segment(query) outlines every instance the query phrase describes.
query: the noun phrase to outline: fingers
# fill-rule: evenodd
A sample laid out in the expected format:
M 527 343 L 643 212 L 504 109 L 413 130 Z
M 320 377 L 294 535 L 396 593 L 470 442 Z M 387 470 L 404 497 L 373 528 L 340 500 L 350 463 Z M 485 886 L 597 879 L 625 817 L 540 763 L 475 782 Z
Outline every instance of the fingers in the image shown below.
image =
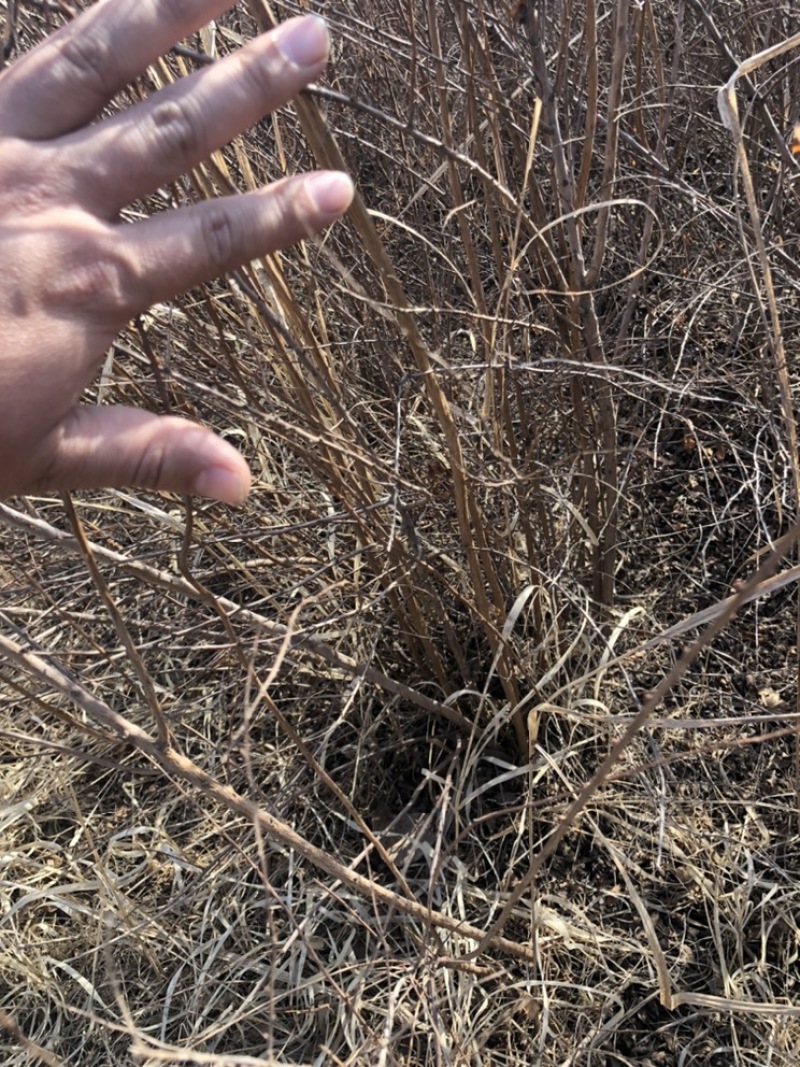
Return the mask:
M 206 202 L 117 229 L 125 241 L 125 257 L 137 266 L 125 276 L 136 278 L 127 308 L 128 317 L 156 303 L 262 256 L 289 246 L 318 232 L 345 212 L 353 198 L 353 184 L 344 173 L 321 171 L 284 180 L 260 191 Z
M 69 23 L 5 72 L 0 80 L 0 135 L 17 136 L 32 140 L 54 138 L 84 125 L 94 119 L 105 104 L 147 66 L 174 44 L 231 6 L 230 0 L 101 0 L 91 10 Z
M 82 331 L 90 325 L 93 343 L 83 346 L 71 345 L 68 362 L 72 372 L 80 364 L 82 376 L 95 373 L 98 351 L 103 352 L 125 321 L 161 301 L 317 233 L 345 212 L 353 197 L 352 181 L 343 173 L 322 171 L 286 179 L 259 191 L 202 202 L 191 207 L 156 215 L 141 222 L 110 224 L 78 210 L 59 209 L 47 212 L 27 240 L 29 270 L 28 285 L 19 292 L 20 305 L 45 308 L 54 323 L 79 324 Z M 5 240 L 13 248 L 13 232 Z
M 46 472 L 34 487 L 40 491 L 129 486 L 210 497 L 230 504 L 242 504 L 250 491 L 250 475 L 245 461 L 234 448 L 207 430 L 183 419 L 157 415 L 121 407 L 77 407 L 49 441 L 42 466 Z
M 272 110 L 286 103 L 323 69 L 329 52 L 329 36 L 325 23 L 315 16 L 290 20 L 273 33 L 257 39 L 220 62 L 170 86 L 142 104 L 96 126 L 61 141 L 64 162 L 79 175 L 74 187 L 93 209 L 108 217 L 115 217 L 123 206 L 185 172 Z

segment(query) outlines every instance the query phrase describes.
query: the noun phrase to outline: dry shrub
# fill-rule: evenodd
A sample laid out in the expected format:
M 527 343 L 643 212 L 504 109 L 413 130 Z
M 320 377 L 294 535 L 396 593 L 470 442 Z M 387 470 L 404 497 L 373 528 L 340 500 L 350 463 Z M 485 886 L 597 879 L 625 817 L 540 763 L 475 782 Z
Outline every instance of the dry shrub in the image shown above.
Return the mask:
M 798 331 L 798 169 L 784 142 L 800 92 L 797 48 L 769 61 L 738 88 L 743 149 L 760 216 L 749 213 L 733 139 L 721 123 L 714 94 L 740 60 L 799 32 L 794 4 L 632 0 L 517 4 L 420 0 L 394 6 L 351 0 L 328 11 L 337 45 L 326 81 L 151 201 L 131 208 L 130 219 L 342 158 L 364 198 L 332 232 L 151 311 L 120 337 L 92 399 L 140 404 L 202 419 L 240 445 L 255 471 L 255 493 L 242 511 L 130 490 L 5 504 L 0 572 L 3 800 L 0 810 L 0 1043 L 5 1064 L 243 1064 L 796 1064 L 798 1052 L 797 800 L 793 752 L 797 647 L 790 581 L 743 609 L 713 644 L 702 640 L 676 669 L 682 637 L 644 643 L 727 594 L 796 517 L 792 350 Z M 122 105 L 209 60 L 210 36 L 187 41 L 124 94 Z M 62 4 L 0 3 L 24 49 L 62 20 Z M 219 20 L 215 47 L 224 55 L 270 15 L 256 0 Z M 658 714 L 632 721 L 641 699 L 674 671 Z M 766 269 L 789 356 L 782 366 Z

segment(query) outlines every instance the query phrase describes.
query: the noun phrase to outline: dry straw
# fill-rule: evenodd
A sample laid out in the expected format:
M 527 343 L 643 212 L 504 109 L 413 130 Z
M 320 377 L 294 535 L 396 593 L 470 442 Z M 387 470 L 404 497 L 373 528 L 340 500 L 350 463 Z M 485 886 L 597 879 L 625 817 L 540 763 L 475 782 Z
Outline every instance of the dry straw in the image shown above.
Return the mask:
M 349 219 L 323 236 L 151 310 L 118 339 L 90 401 L 134 403 L 203 419 L 243 449 L 254 471 L 255 493 L 242 511 L 130 490 L 0 504 L 0 760 L 0 1059 L 7 1064 L 409 1065 L 795 1065 L 799 1053 L 798 928 L 796 529 L 798 489 L 793 344 L 800 331 L 798 162 L 785 146 L 799 96 L 796 4 L 538 0 L 509 11 L 495 0 L 412 0 L 396 5 L 325 4 L 336 44 L 325 80 L 127 217 L 249 188 L 314 165 L 347 167 L 360 189 Z M 118 102 L 121 107 L 219 57 L 297 8 L 251 0 L 160 60 Z M 73 5 L 0 2 L 9 50 L 27 48 L 71 14 Z M 714 106 L 720 84 L 727 127 Z

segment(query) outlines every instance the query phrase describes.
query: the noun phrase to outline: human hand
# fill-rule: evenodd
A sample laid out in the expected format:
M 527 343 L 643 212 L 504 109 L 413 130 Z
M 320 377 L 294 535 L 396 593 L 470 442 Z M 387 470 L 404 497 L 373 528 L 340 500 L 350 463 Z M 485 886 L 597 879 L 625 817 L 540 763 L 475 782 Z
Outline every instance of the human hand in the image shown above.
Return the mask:
M 198 204 L 131 224 L 118 221 L 121 209 L 191 168 L 265 114 L 291 99 L 325 67 L 329 45 L 327 30 L 318 17 L 294 19 L 229 56 L 115 116 L 94 122 L 111 97 L 169 47 L 231 6 L 219 0 L 102 0 L 0 75 L 0 498 L 37 491 L 130 485 L 204 495 L 231 503 L 241 502 L 249 492 L 250 475 L 240 453 L 209 431 L 186 420 L 122 407 L 81 405 L 80 398 L 117 333 L 131 318 L 153 304 L 320 230 L 348 209 L 353 187 L 345 175 L 326 171 L 282 180 L 260 191 Z

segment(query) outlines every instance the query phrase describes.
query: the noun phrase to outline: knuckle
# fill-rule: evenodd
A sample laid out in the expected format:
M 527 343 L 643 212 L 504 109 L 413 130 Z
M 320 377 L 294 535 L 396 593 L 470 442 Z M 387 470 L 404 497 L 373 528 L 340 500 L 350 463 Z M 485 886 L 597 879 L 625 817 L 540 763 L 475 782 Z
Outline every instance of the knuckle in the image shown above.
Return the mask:
M 241 243 L 238 237 L 231 213 L 225 204 L 208 203 L 204 205 L 200 216 L 201 240 L 208 264 L 217 273 L 223 273 L 238 261 Z
M 176 156 L 191 159 L 205 149 L 204 122 L 199 109 L 193 106 L 187 96 L 181 104 L 176 101 L 162 101 L 153 106 L 151 117 L 156 142 L 155 151 L 168 153 L 172 157 Z
M 67 68 L 70 84 L 74 84 L 75 77 L 92 92 L 112 93 L 114 86 L 114 76 L 117 66 L 110 44 L 98 31 L 82 29 L 68 35 L 59 48 L 59 61 Z
M 58 203 L 61 195 L 53 176 L 56 171 L 54 154 L 49 145 L 29 145 L 9 139 L 3 142 L 2 157 L 0 161 L 0 212 L 22 216 L 35 215 Z
M 245 47 L 231 57 L 232 63 L 237 68 L 236 72 L 243 92 L 259 98 L 263 97 L 287 65 L 286 61 L 281 55 L 276 45 L 272 43 L 265 54 L 253 48 Z
M 162 443 L 155 442 L 145 447 L 134 464 L 129 483 L 139 488 L 152 489 L 158 489 L 165 485 L 165 477 L 167 458 L 167 451 Z
M 84 239 L 65 255 L 59 269 L 53 271 L 47 296 L 52 304 L 66 312 L 86 314 L 123 323 L 137 307 L 136 295 L 140 289 L 139 273 L 133 258 L 118 239 L 92 240 Z

